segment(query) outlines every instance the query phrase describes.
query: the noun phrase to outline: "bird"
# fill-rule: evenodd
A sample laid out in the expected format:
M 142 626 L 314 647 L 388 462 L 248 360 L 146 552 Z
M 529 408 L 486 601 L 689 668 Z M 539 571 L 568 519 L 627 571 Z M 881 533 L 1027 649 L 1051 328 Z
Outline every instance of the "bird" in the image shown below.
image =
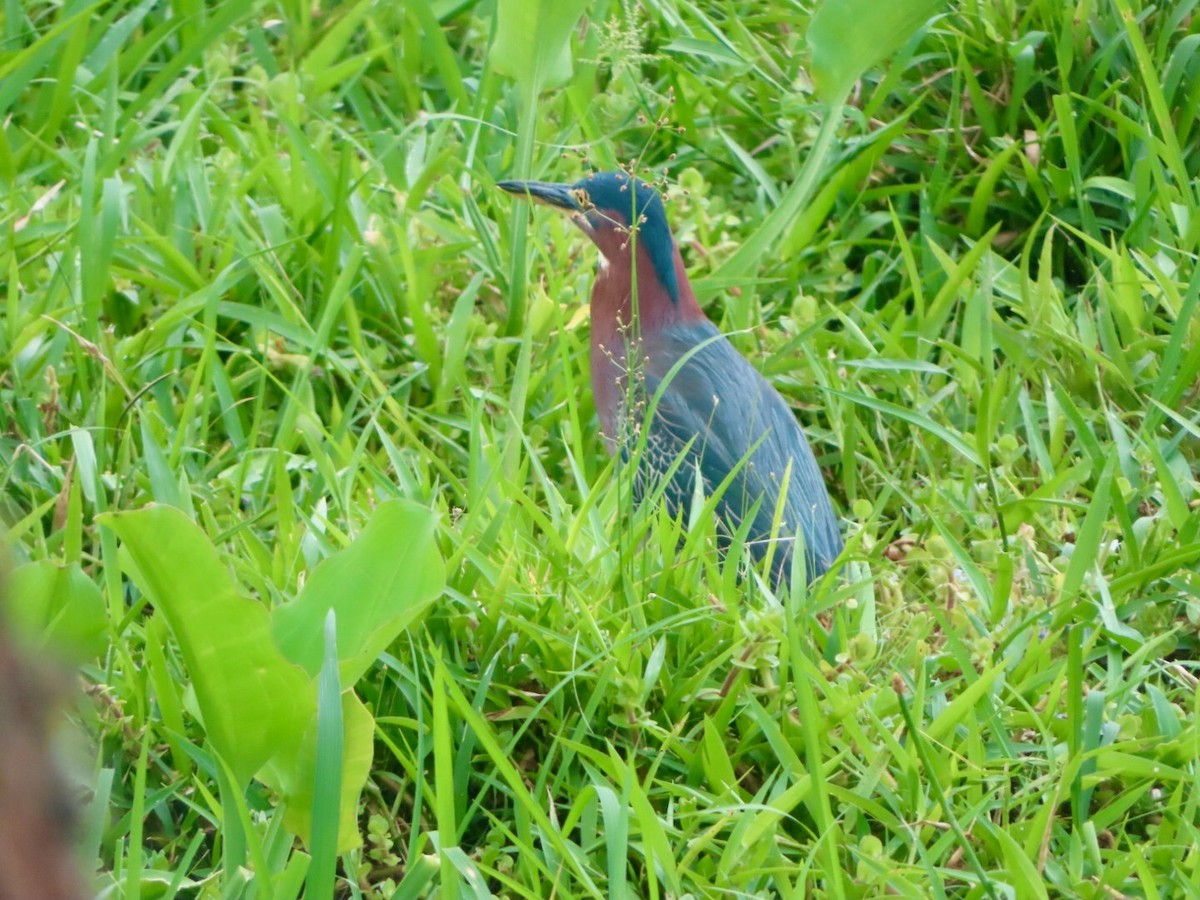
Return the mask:
M 699 474 L 706 496 L 725 487 L 715 506 L 724 550 L 749 518 L 745 541 L 759 563 L 774 545 L 769 573 L 775 590 L 788 585 L 797 534 L 803 542 L 806 579 L 810 581 L 825 573 L 844 548 L 840 529 L 824 479 L 798 421 L 783 397 L 732 345 L 700 308 L 668 223 L 662 197 L 655 187 L 625 171 L 593 173 L 573 183 L 511 180 L 496 184 L 504 192 L 565 213 L 599 250 L 600 260 L 590 299 L 590 349 L 591 383 L 602 434 L 610 452 L 637 461 L 634 480 L 635 498 L 640 503 L 658 483 L 672 516 L 690 508 Z M 776 528 L 777 508 L 783 513 Z

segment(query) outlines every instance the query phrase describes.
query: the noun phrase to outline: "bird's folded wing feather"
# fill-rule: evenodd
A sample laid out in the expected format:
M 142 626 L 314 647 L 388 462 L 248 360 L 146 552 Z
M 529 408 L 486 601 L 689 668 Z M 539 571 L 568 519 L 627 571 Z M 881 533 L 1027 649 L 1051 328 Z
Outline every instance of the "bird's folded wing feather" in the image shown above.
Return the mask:
M 785 535 L 802 529 L 810 559 L 823 571 L 841 549 L 841 538 L 820 470 L 802 431 L 785 401 L 709 322 L 664 329 L 645 355 L 648 360 L 645 376 L 648 401 L 659 396 L 648 438 L 658 445 L 659 454 L 671 447 L 676 455 L 691 441 L 691 458 L 698 459 L 708 492 L 718 487 L 741 461 L 746 460 L 726 490 L 723 506 L 735 515 L 734 527 L 740 522 L 741 514 L 762 498 L 749 534 L 754 541 L 770 536 L 775 502 L 786 474 L 788 487 L 783 513 Z

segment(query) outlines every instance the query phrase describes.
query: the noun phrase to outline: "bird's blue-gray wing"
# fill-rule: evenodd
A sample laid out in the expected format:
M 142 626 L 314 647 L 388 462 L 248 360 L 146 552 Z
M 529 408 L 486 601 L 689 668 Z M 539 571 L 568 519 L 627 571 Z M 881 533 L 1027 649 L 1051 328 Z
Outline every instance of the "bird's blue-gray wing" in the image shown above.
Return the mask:
M 735 531 L 755 504 L 759 503 L 749 530 L 750 547 L 760 559 L 766 552 L 779 495 L 786 476 L 787 488 L 780 535 L 783 540 L 776 552 L 776 576 L 785 576 L 790 566 L 791 549 L 790 534 L 803 533 L 809 577 L 823 573 L 842 548 L 842 540 L 824 481 L 803 432 L 785 401 L 709 322 L 665 329 L 646 350 L 645 386 L 648 398 L 659 397 L 647 436 L 647 466 L 662 473 L 686 447 L 687 455 L 666 490 L 668 502 L 680 505 L 690 502 L 697 468 L 711 493 L 744 461 L 727 487 L 718 508 L 727 530 Z

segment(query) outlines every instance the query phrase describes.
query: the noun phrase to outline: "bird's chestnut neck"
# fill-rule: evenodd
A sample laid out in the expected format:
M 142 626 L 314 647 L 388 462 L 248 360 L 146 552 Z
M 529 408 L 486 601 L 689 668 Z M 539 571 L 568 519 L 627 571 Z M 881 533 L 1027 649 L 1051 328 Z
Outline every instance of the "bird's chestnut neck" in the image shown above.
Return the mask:
M 647 246 L 620 228 L 593 229 L 590 235 L 602 255 L 591 298 L 591 317 L 594 341 L 599 340 L 614 350 L 635 333 L 647 338 L 672 325 L 706 320 L 689 282 L 679 250 L 672 240 L 669 247 L 671 273 L 674 277 L 675 297 L 665 285 L 660 275 L 662 264 L 656 265 Z
M 619 413 L 626 390 L 630 353 L 641 355 L 664 330 L 673 326 L 706 321 L 691 287 L 678 249 L 668 231 L 666 248 L 675 286 L 674 297 L 663 284 L 660 274 L 663 264 L 661 254 L 657 267 L 645 241 L 640 241 L 616 225 L 586 227 L 580 223 L 602 255 L 593 287 L 590 308 L 591 330 L 591 379 L 602 430 L 612 450 L 617 446 L 621 432 Z

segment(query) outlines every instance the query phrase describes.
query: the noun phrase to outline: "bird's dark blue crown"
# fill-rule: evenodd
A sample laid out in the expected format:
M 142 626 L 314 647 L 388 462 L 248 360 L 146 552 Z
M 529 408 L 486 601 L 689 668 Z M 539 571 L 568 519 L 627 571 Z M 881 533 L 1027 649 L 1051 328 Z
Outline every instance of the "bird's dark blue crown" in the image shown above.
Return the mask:
M 637 226 L 636 240 L 640 246 L 644 247 L 662 286 L 675 304 L 679 301 L 678 285 L 674 263 L 674 243 L 667 221 L 664 206 L 659 192 L 652 186 L 623 172 L 605 172 L 592 174 L 576 183 L 574 189 L 586 191 L 591 204 L 600 211 L 620 217 L 622 223 Z

